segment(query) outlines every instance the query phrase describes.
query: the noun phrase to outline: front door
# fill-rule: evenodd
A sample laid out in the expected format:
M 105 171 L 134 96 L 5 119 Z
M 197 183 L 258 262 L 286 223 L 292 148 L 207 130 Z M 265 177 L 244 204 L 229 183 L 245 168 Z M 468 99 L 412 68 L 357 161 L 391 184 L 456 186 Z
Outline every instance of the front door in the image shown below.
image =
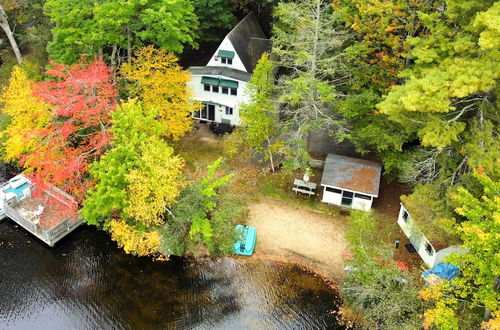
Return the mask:
M 208 120 L 213 121 L 215 120 L 215 105 L 211 104 L 206 105 L 208 106 Z
M 204 104 L 202 108 L 198 111 L 193 112 L 193 117 L 197 119 L 213 121 L 215 120 L 215 105 L 211 104 Z

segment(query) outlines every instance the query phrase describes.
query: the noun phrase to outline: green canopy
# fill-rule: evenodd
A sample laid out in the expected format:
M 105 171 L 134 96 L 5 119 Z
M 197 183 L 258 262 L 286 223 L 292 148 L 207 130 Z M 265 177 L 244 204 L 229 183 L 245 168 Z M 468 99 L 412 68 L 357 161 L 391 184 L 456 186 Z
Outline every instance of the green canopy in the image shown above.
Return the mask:
M 220 86 L 225 87 L 236 89 L 237 89 L 238 85 L 238 83 L 237 81 L 221 79 L 220 82 Z
M 220 49 L 217 56 L 219 57 L 223 57 L 226 58 L 233 59 L 235 54 L 233 51 L 221 50 Z
M 219 80 L 220 79 L 211 77 L 203 76 L 201 80 L 202 85 L 203 84 L 214 85 L 219 85 Z

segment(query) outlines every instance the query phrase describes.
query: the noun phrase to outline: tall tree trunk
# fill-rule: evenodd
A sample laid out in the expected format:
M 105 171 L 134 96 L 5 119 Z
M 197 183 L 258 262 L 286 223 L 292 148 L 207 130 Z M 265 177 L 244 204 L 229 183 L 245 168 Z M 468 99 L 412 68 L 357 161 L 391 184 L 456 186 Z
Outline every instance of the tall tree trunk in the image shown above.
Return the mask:
M 4 31 L 8 38 L 12 48 L 15 54 L 18 64 L 21 65 L 22 63 L 22 57 L 16 41 L 8 23 L 8 18 L 6 14 L 2 5 L 0 3 L 0 26 Z
M 130 62 L 132 57 L 131 40 L 131 35 L 130 28 L 127 28 L 127 61 Z
M 117 49 L 117 45 L 113 45 L 112 47 L 111 60 L 111 66 L 115 66 L 116 64 Z
M 271 168 L 272 172 L 275 172 L 274 160 L 273 159 L 273 154 L 271 146 L 271 142 L 269 138 L 267 138 L 267 146 L 269 154 L 270 164 L 271 162 Z

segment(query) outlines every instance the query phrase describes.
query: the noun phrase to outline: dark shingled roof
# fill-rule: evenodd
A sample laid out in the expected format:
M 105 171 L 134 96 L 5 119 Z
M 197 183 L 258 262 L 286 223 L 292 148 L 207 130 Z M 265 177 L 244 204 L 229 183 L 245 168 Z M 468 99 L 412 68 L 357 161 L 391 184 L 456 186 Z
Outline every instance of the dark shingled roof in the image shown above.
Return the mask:
M 323 185 L 345 189 L 378 197 L 382 167 L 379 163 L 362 159 L 332 154 L 328 154 L 325 163 L 321 184 Z
M 251 12 L 229 32 L 228 37 L 247 71 L 251 73 L 256 66 L 257 62 L 265 51 L 271 51 L 271 41 L 267 39 L 257 18 L 253 12 Z
M 231 68 L 227 67 L 216 67 L 212 66 L 200 67 L 193 67 L 188 67 L 188 71 L 195 75 L 223 76 L 238 80 L 240 81 L 247 82 L 250 80 L 251 76 L 249 73 Z

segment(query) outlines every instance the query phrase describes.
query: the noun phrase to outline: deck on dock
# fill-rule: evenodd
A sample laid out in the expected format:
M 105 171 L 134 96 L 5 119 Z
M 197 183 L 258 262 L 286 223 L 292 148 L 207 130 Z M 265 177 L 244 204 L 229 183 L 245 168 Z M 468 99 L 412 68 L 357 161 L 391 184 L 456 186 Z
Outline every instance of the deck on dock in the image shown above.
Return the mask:
M 84 222 L 78 217 L 77 212 L 78 205 L 71 196 L 59 189 L 53 186 L 49 186 L 40 191 L 31 194 L 31 197 L 21 200 L 16 199 L 4 205 L 6 216 L 14 221 L 50 246 L 54 246 L 60 240 Z

